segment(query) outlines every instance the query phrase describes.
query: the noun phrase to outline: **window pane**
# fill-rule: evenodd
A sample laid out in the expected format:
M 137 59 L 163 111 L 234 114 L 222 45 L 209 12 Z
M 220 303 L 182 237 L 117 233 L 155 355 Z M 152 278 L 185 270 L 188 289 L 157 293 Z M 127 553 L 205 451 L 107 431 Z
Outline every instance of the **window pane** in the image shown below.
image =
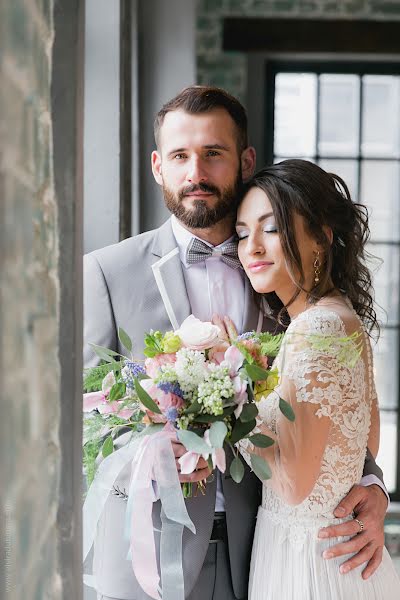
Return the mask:
M 278 73 L 275 80 L 275 111 L 274 134 L 274 154 L 291 157 L 295 156 L 315 156 L 316 118 L 316 100 L 317 78 L 315 74 Z
M 359 149 L 359 92 L 360 80 L 357 75 L 324 74 L 320 76 L 320 123 L 318 148 L 321 156 L 346 156 L 357 157 Z
M 400 157 L 400 78 L 396 76 L 367 75 L 362 78 L 363 82 L 362 140 L 360 153 L 364 156 L 372 156 Z
M 371 239 L 378 241 L 400 241 L 400 166 L 398 162 L 392 161 L 381 161 L 365 160 L 361 162 L 361 185 L 360 196 L 362 203 L 366 205 L 370 211 L 370 219 Z
M 329 172 L 340 176 L 344 181 L 348 187 L 353 201 L 357 201 L 358 197 L 358 162 L 355 160 L 319 159 L 319 164 L 322 168 Z
M 380 446 L 376 461 L 378 465 L 383 469 L 385 484 L 388 492 L 393 492 L 396 488 L 397 451 L 397 412 L 385 412 L 381 411 L 380 418 Z
M 396 329 L 386 329 L 382 328 L 378 342 L 372 341 L 372 345 L 374 358 L 374 370 L 376 386 L 380 407 L 386 409 L 393 409 L 397 408 L 398 382 L 398 361 L 399 331 Z
M 399 325 L 399 283 L 400 263 L 399 256 L 400 250 L 398 246 L 383 244 L 367 244 L 367 251 L 374 256 L 368 262 L 368 266 L 371 270 L 373 274 L 373 285 L 375 292 L 375 296 L 376 304 L 375 309 L 379 319 L 383 325 Z M 376 259 L 380 259 L 381 263 Z

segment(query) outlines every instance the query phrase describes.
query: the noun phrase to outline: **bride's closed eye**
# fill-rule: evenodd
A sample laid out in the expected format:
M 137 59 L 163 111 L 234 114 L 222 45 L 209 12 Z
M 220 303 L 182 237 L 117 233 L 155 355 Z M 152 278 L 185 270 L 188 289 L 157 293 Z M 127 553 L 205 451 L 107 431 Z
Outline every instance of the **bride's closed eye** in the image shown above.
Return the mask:
M 236 232 L 237 236 L 239 240 L 240 241 L 247 238 L 249 235 L 249 230 L 247 229 L 237 229 Z M 278 232 L 277 228 L 275 224 L 268 224 L 263 227 L 263 232 L 266 233 L 276 233 Z

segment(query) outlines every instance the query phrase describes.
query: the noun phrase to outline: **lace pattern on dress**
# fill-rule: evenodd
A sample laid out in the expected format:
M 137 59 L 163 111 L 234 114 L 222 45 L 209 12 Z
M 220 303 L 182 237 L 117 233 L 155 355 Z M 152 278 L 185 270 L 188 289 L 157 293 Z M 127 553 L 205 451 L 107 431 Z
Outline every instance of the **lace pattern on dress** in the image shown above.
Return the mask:
M 376 395 L 373 381 L 371 351 L 368 340 L 363 343 L 363 353 L 352 364 L 339 360 L 337 353 L 318 344 L 310 343 L 310 336 L 333 336 L 339 339 L 347 337 L 345 326 L 338 314 L 325 308 L 315 307 L 300 314 L 289 326 L 280 351 L 274 362 L 280 374 L 280 384 L 269 396 L 260 400 L 256 431 L 260 433 L 260 425 L 264 422 L 275 434 L 279 429 L 280 412 L 279 407 L 279 394 L 282 377 L 288 378 L 295 389 L 295 397 L 298 403 L 305 402 L 315 404 L 317 408 L 315 415 L 321 418 L 326 416 L 332 421 L 317 480 L 309 496 L 296 506 L 289 505 L 277 495 L 268 483 L 264 481 L 262 505 L 271 519 L 282 527 L 282 540 L 288 538 L 296 546 L 301 546 L 309 532 L 329 522 L 337 522 L 333 515 L 333 510 L 354 484 L 359 482 L 363 471 L 371 418 L 371 402 Z M 239 450 L 250 465 L 251 442 L 243 439 L 239 444 Z

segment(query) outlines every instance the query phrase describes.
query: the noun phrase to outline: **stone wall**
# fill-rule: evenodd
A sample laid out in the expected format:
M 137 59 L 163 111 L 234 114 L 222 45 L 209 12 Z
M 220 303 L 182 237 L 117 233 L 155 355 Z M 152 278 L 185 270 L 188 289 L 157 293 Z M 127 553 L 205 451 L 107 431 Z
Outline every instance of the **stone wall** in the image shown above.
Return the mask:
M 71 478 L 71 473 L 63 471 L 65 449 L 61 441 L 61 377 L 59 335 L 62 288 L 59 270 L 60 241 L 63 237 L 59 225 L 60 214 L 53 167 L 53 118 L 51 96 L 52 61 L 54 36 L 54 0 L 3 0 L 0 4 L 0 249 L 0 362 L 1 367 L 0 458 L 1 499 L 0 504 L 0 597 L 9 600 L 58 600 L 65 597 L 66 566 L 60 558 L 65 532 L 70 530 L 69 514 L 62 524 L 60 517 L 61 480 Z M 79 585 L 76 594 L 67 596 L 72 600 L 80 600 Z M 66 235 L 72 235 L 73 220 L 69 221 Z
M 221 86 L 246 103 L 247 67 L 245 56 L 238 52 L 222 52 L 222 25 L 224 17 L 269 17 L 313 19 L 342 19 L 400 20 L 400 0 L 197 0 L 197 79 L 199 83 Z

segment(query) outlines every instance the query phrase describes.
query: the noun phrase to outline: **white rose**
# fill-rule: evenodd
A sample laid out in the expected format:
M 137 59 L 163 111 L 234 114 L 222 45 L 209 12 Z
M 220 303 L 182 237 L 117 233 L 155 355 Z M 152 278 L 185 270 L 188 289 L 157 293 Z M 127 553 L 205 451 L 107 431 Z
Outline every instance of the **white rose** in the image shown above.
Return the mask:
M 203 322 L 191 315 L 180 325 L 182 326 L 174 333 L 179 336 L 184 346 L 190 349 L 201 351 L 212 347 L 217 344 L 220 338 L 220 328 L 210 322 Z

